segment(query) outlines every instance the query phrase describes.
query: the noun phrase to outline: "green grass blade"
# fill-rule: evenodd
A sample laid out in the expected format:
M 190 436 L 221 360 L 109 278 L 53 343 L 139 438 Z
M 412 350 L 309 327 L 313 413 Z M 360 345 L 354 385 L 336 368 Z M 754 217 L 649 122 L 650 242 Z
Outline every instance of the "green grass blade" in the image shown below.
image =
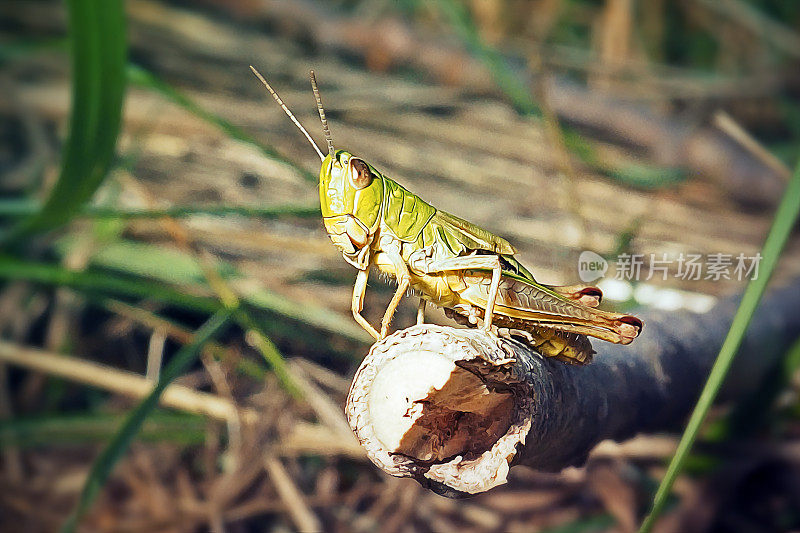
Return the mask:
M 313 183 L 317 183 L 317 176 L 290 159 L 282 155 L 274 148 L 259 141 L 254 137 L 223 118 L 205 109 L 181 92 L 177 90 L 150 72 L 136 65 L 130 64 L 127 70 L 127 75 L 130 82 L 157 92 L 179 106 L 218 128 L 232 138 L 256 147 L 262 154 L 268 158 L 282 163 L 294 169 L 308 181 Z
M 186 337 L 193 336 L 184 324 L 164 317 L 147 309 L 109 298 L 93 297 L 90 301 L 110 312 L 120 315 L 140 324 L 147 329 L 161 329 L 169 332 L 170 337 L 176 333 L 176 340 L 186 343 Z M 235 357 L 231 358 L 225 348 L 214 342 L 206 344 L 206 348 L 211 356 L 220 361 L 233 362 L 235 368 L 238 373 L 258 381 L 262 381 L 268 371 L 256 361 L 246 358 Z
M 645 190 L 654 190 L 679 184 L 687 180 L 688 174 L 685 170 L 674 167 L 665 168 L 641 163 L 629 164 L 603 168 L 598 164 L 591 165 L 600 170 L 604 170 L 607 176 L 614 179 L 623 185 Z M 592 162 L 588 160 L 584 161 L 588 164 Z
M 22 260 L 12 256 L 0 254 L 0 279 L 21 280 L 49 285 L 65 286 L 90 294 L 149 299 L 202 313 L 214 313 L 223 307 L 214 297 L 204 295 L 208 289 L 188 284 L 183 290 L 163 282 L 166 278 L 158 277 L 159 281 L 152 281 L 129 276 L 122 276 L 108 271 L 100 272 L 92 270 L 75 271 L 53 264 Z M 246 295 L 244 302 L 253 309 L 276 313 L 331 333 L 359 342 L 369 343 L 371 338 L 366 332 L 340 315 L 324 308 L 299 303 L 265 290 L 259 290 Z M 119 267 L 118 258 L 112 263 L 103 264 L 111 268 Z M 103 259 L 106 254 L 98 252 L 93 260 Z M 180 273 L 177 267 L 170 275 L 174 281 L 175 275 Z M 153 262 L 148 266 L 156 267 L 159 262 Z M 199 288 L 204 294 L 197 295 Z M 107 245 L 110 250 L 115 245 Z
M 202 270 L 195 258 L 181 251 L 148 243 L 129 241 L 119 241 L 107 245 L 92 256 L 93 265 L 169 283 L 187 286 L 201 284 L 204 292 L 207 288 Z M 372 339 L 369 335 L 349 318 L 319 306 L 298 302 L 264 288 L 249 291 L 241 297 L 244 303 L 251 308 L 275 313 L 309 325 L 353 340 L 370 343 Z M 220 275 L 225 279 L 232 280 L 245 277 L 232 265 L 219 260 Z M 0 264 L 0 276 L 3 268 Z M 57 248 L 62 248 L 61 242 Z
M 595 516 L 586 518 L 582 518 L 570 523 L 565 524 L 542 530 L 541 533 L 589 533 L 607 531 L 611 530 L 616 523 L 613 517 L 605 514 Z
M 69 0 L 67 4 L 69 19 L 69 34 L 72 63 L 72 103 L 69 126 L 69 134 L 65 144 L 60 175 L 43 206 L 37 213 L 22 221 L 1 239 L 15 241 L 27 234 L 49 230 L 67 223 L 92 196 L 105 178 L 112 161 L 120 126 L 125 85 L 125 67 L 127 50 L 123 1 L 119 0 Z
M 481 60 L 490 71 L 500 89 L 507 95 L 516 109 L 522 114 L 536 116 L 542 116 L 540 108 L 534 101 L 528 88 L 517 76 L 507 63 L 498 50 L 484 42 L 465 5 L 455 0 L 436 0 L 436 5 L 460 38 L 477 58 Z
M 88 509 L 106 481 L 118 461 L 123 455 L 147 418 L 155 408 L 164 389 L 176 378 L 187 370 L 204 344 L 208 341 L 229 321 L 229 312 L 221 311 L 210 318 L 196 333 L 194 342 L 183 347 L 164 368 L 152 391 L 126 418 L 121 428 L 93 464 L 77 505 L 61 530 L 67 532 L 74 531 L 79 521 Z
M 145 242 L 121 239 L 117 241 L 107 244 L 95 252 L 90 261 L 91 266 L 104 268 L 146 279 L 185 287 L 202 284 L 207 292 L 203 270 L 196 259 L 178 249 Z M 55 251 L 63 258 L 77 239 L 70 235 L 59 240 L 55 246 Z M 231 279 L 237 277 L 234 268 L 225 264 L 219 275 L 226 279 Z
M 206 313 L 214 313 L 222 307 L 214 298 L 192 294 L 164 284 L 130 277 L 123 277 L 103 272 L 70 270 L 58 265 L 23 260 L 10 256 L 0 255 L 0 279 L 22 280 L 50 285 L 63 286 L 90 293 L 94 293 L 151 299 L 186 309 Z
M 0 198 L 0 217 L 29 217 L 37 213 L 41 209 L 41 205 L 33 199 L 25 198 Z
M 316 206 L 298 206 L 290 205 L 270 207 L 219 205 L 210 205 L 206 206 L 173 206 L 161 209 L 146 209 L 91 206 L 85 206 L 75 215 L 80 218 L 99 219 L 154 219 L 166 217 L 175 218 L 180 218 L 198 215 L 217 216 L 235 215 L 265 219 L 273 219 L 293 217 L 302 218 L 315 218 L 320 217 L 320 208 Z M 20 217 L 33 215 L 41 209 L 41 205 L 32 199 L 22 198 L 12 198 L 10 199 L 0 199 L 0 217 Z
M 0 421 L 0 450 L 9 446 L 24 447 L 50 446 L 64 444 L 105 442 L 119 429 L 121 422 L 119 415 L 107 413 L 87 413 L 23 418 Z M 145 441 L 169 441 L 185 445 L 203 444 L 206 438 L 207 419 L 198 415 L 157 410 L 145 421 L 138 438 Z
M 54 38 L 24 38 L 14 41 L 7 41 L 0 43 L 0 64 L 7 62 L 21 59 L 24 60 L 30 59 L 30 56 L 43 52 L 53 52 L 51 51 L 63 52 L 69 50 L 69 42 L 66 38 L 60 37 Z
M 776 265 L 782 250 L 797 220 L 800 209 L 800 162 L 799 162 L 785 192 L 777 211 L 771 228 L 763 246 L 759 276 L 748 283 L 728 333 L 682 436 L 681 440 L 655 496 L 652 508 L 639 530 L 643 533 L 651 531 L 657 518 L 663 509 L 675 479 L 681 470 L 695 440 L 702 423 L 708 412 L 724 380 Z
M 162 209 L 87 208 L 80 215 L 92 219 L 114 218 L 119 219 L 144 218 L 180 218 L 199 215 L 218 216 L 235 215 L 265 219 L 273 219 L 293 217 L 302 218 L 317 218 L 321 216 L 319 206 L 308 207 L 291 205 L 270 207 L 212 205 L 208 206 L 174 206 Z
M 295 399 L 300 399 L 304 397 L 300 388 L 296 383 L 283 356 L 275 345 L 255 320 L 248 313 L 243 313 L 236 316 L 237 323 L 246 331 L 248 343 L 258 351 L 275 374 L 277 378 L 286 391 L 290 393 Z

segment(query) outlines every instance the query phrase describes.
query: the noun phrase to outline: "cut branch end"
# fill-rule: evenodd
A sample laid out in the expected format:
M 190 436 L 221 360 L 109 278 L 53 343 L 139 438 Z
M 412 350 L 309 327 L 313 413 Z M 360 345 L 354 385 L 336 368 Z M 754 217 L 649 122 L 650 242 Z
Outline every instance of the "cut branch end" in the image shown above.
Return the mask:
M 351 426 L 373 462 L 389 474 L 412 477 L 438 491 L 450 494 L 482 492 L 505 482 L 511 462 L 530 429 L 531 395 L 525 382 L 520 378 L 518 365 L 509 342 L 476 330 L 463 330 L 430 325 L 420 325 L 399 332 L 375 344 L 356 375 L 347 402 L 347 413 Z

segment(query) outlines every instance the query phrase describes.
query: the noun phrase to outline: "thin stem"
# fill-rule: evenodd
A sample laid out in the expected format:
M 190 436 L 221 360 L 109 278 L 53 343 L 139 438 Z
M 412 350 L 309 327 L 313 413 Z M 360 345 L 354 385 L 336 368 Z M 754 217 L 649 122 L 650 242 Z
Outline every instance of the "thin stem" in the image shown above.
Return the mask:
M 726 376 L 777 263 L 783 248 L 794 226 L 800 212 L 800 162 L 793 176 L 787 187 L 762 250 L 762 257 L 759 275 L 749 282 L 725 340 L 721 348 L 704 387 L 665 475 L 658 489 L 650 512 L 641 526 L 640 533 L 647 533 L 651 531 L 666 502 L 674 482 L 681 470 L 687 458 L 701 426 Z

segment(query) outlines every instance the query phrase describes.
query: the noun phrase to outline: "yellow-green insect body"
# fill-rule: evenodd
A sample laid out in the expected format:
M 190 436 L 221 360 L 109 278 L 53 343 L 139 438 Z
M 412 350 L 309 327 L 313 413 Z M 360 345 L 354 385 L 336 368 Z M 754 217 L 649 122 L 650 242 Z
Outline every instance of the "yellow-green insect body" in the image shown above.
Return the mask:
M 584 287 L 549 287 L 538 284 L 528 270 L 513 258 L 515 250 L 507 241 L 464 220 L 437 209 L 378 171 L 369 164 L 345 151 L 339 150 L 323 159 L 320 175 L 320 200 L 324 224 L 329 235 L 346 260 L 360 270 L 353 299 L 353 312 L 359 322 L 376 337 L 386 334 L 396 303 L 390 304 L 379 333 L 360 316 L 368 268 L 372 265 L 398 281 L 397 298 L 408 288 L 414 289 L 424 300 L 454 311 L 468 319 L 482 316 L 488 304 L 493 274 L 483 266 L 448 268 L 448 261 L 460 258 L 483 261 L 493 254 L 499 258 L 501 271 L 495 303 L 494 324 L 529 332 L 530 341 L 547 355 L 578 363 L 588 362 L 593 350 L 584 335 L 591 335 L 615 342 L 629 342 L 638 330 L 619 333 L 628 326 L 636 328 L 635 318 L 600 311 L 577 302 Z
M 322 216 L 327 233 L 346 261 L 358 269 L 352 299 L 352 312 L 356 321 L 376 338 L 386 337 L 395 309 L 409 288 L 421 295 L 418 322 L 423 320 L 424 302 L 428 301 L 452 312 L 454 317 L 473 324 L 483 317 L 485 329 L 490 330 L 492 324 L 521 331 L 545 355 L 576 363 L 588 363 L 593 352 L 586 335 L 626 345 L 638 335 L 642 325 L 636 317 L 596 309 L 601 293 L 597 288 L 582 286 L 556 287 L 539 284 L 530 272 L 513 257 L 516 251 L 506 240 L 455 216 L 437 209 L 380 172 L 365 161 L 343 150 L 334 150 L 313 75 L 312 82 L 330 153 L 323 155 L 313 140 L 263 78 L 256 72 L 284 110 L 306 136 L 320 157 L 319 193 Z M 361 315 L 370 265 L 398 281 L 398 287 L 384 314 L 379 332 Z

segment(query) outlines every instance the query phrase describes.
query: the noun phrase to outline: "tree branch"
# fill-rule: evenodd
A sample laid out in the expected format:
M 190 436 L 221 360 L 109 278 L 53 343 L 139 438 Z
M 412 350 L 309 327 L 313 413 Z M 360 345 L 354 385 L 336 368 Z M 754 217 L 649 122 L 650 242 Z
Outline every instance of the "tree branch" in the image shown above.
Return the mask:
M 518 341 L 490 336 L 477 329 L 459 329 L 427 324 L 405 329 L 375 344 L 356 374 L 346 405 L 349 422 L 371 460 L 391 475 L 412 477 L 435 491 L 451 496 L 482 492 L 505 482 L 510 464 L 524 464 L 537 469 L 552 471 L 583 463 L 594 445 L 606 439 L 623 440 L 640 433 L 678 429 L 694 405 L 739 303 L 737 298 L 723 301 L 705 315 L 643 311 L 639 315 L 646 325 L 641 335 L 630 347 L 594 342 L 597 352 L 593 363 L 583 368 L 545 359 Z M 758 309 L 720 399 L 732 398 L 753 390 L 771 367 L 800 334 L 800 316 L 795 309 L 800 297 L 800 279 L 788 286 L 771 292 Z

